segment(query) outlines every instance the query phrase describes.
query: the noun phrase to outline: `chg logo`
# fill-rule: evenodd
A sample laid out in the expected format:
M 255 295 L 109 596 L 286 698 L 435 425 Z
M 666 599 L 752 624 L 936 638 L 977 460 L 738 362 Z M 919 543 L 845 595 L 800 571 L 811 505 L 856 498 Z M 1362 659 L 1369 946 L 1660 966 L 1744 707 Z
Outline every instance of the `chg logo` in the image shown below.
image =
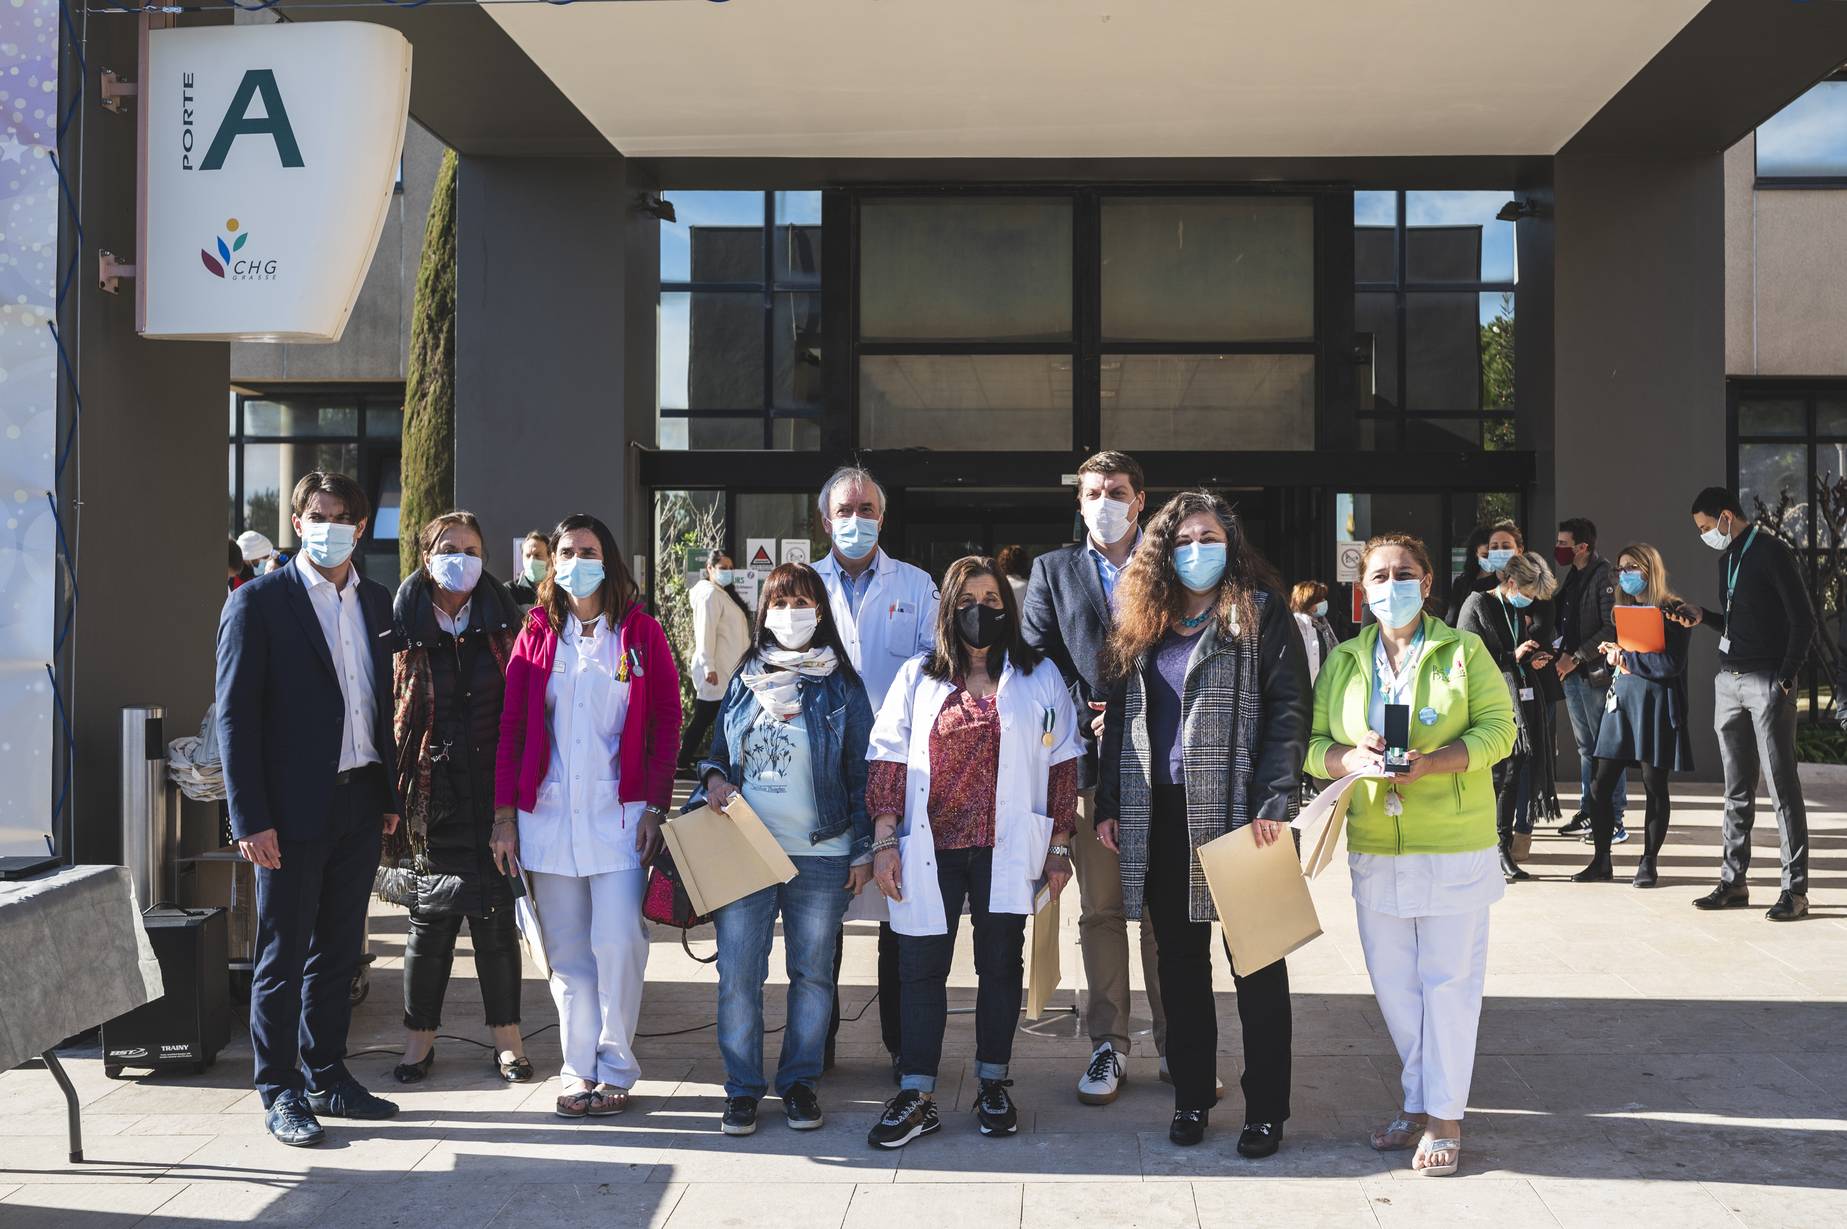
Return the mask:
M 216 255 L 212 249 L 200 249 L 201 260 L 205 267 L 213 276 L 223 279 L 242 281 L 274 280 L 279 262 L 273 259 L 261 260 L 238 256 L 250 238 L 249 231 L 240 231 L 240 224 L 237 218 L 228 218 L 223 226 L 227 235 L 214 236 Z

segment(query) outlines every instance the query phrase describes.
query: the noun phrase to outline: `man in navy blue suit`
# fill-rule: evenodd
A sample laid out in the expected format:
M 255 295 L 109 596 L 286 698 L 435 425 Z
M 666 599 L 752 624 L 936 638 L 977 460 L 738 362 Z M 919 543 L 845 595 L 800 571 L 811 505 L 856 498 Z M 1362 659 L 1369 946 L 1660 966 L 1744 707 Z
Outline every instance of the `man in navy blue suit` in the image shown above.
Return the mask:
M 364 1089 L 344 1065 L 350 1017 L 350 986 L 362 953 L 367 908 L 383 835 L 396 830 L 400 808 L 388 767 L 394 762 L 391 710 L 391 595 L 385 586 L 360 578 L 350 559 L 367 523 L 368 501 L 356 481 L 342 474 L 316 471 L 302 478 L 292 494 L 292 523 L 302 547 L 291 563 L 240 586 L 226 601 L 218 633 L 216 711 L 233 833 L 244 857 L 255 865 L 257 933 L 251 1007 L 255 1076 L 271 1134 L 285 1144 L 311 1147 L 325 1138 L 317 1116 L 380 1120 L 398 1108 Z

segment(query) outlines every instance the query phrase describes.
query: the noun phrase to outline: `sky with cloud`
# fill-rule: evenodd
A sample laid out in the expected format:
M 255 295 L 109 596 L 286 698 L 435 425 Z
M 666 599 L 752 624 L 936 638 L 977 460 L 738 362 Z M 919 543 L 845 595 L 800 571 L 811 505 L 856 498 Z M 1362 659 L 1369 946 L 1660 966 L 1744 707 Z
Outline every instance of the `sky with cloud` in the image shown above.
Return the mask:
M 1825 81 L 1815 86 L 1757 129 L 1757 174 L 1764 176 L 1839 176 L 1847 174 L 1847 82 Z

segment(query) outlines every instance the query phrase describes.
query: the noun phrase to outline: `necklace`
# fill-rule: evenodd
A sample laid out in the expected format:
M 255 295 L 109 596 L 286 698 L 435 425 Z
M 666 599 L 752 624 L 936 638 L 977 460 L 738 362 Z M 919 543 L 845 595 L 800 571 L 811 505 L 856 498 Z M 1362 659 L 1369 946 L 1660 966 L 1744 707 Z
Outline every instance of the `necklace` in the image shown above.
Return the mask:
M 1208 608 L 1195 616 L 1179 618 L 1179 623 L 1184 627 L 1190 629 L 1200 627 L 1212 615 L 1212 608 Z

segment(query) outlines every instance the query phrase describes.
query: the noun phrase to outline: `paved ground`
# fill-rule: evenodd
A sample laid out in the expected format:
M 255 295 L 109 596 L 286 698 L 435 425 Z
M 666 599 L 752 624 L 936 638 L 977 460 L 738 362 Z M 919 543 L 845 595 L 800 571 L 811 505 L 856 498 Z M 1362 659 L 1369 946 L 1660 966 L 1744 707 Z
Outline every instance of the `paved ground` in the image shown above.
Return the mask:
M 738 1142 L 717 1133 L 722 1076 L 710 1029 L 714 972 L 685 958 L 676 938 L 656 938 L 643 1017 L 645 1078 L 630 1113 L 602 1123 L 565 1124 L 548 1113 L 553 1088 L 497 1085 L 483 1050 L 444 1041 L 431 1082 L 400 1094 L 389 1084 L 390 1054 L 357 1058 L 360 1076 L 404 1105 L 390 1123 L 334 1128 L 320 1150 L 286 1150 L 263 1134 L 242 1040 L 204 1077 L 110 1082 L 90 1050 L 68 1062 L 85 1100 L 90 1163 L 65 1165 L 61 1099 L 43 1070 L 0 1073 L 0 1229 L 24 1225 L 142 1227 L 240 1222 L 456 1229 L 575 1222 L 607 1227 L 880 1226 L 917 1218 L 962 1229 L 1027 1226 L 1423 1225 L 1494 1220 L 1501 1229 L 1528 1225 L 1837 1226 L 1847 1221 L 1847 789 L 1813 799 L 1813 920 L 1779 927 L 1760 917 L 1775 895 L 1775 831 L 1760 831 L 1752 910 L 1708 916 L 1687 904 L 1715 878 L 1718 808 L 1714 786 L 1681 789 L 1661 890 L 1560 882 L 1586 859 L 1583 846 L 1542 837 L 1532 865 L 1545 879 L 1513 888 L 1495 915 L 1488 993 L 1461 1176 L 1446 1180 L 1413 1177 L 1404 1154 L 1372 1154 L 1363 1133 L 1395 1106 L 1397 1064 L 1367 983 L 1339 866 L 1315 886 L 1326 935 L 1290 960 L 1295 998 L 1295 1110 L 1281 1154 L 1261 1163 L 1236 1157 L 1238 1030 L 1233 996 L 1220 994 L 1222 1072 L 1233 1086 L 1206 1146 L 1179 1151 L 1164 1139 L 1170 1103 L 1148 1052 L 1136 1051 L 1125 1095 L 1111 1108 L 1080 1107 L 1071 1089 L 1086 1050 L 1067 1018 L 1050 1026 L 1065 1036 L 1020 1036 L 1014 1069 L 1024 1131 L 1009 1141 L 980 1138 L 970 1112 L 972 1024 L 952 1019 L 942 1095 L 955 1106 L 942 1133 L 895 1154 L 870 1151 L 863 1136 L 889 1086 L 873 1014 L 845 1033 L 840 1067 L 822 1088 L 828 1127 L 804 1136 L 781 1127 L 776 1102 L 756 1137 Z M 382 909 L 374 931 L 380 974 L 354 1026 L 356 1048 L 396 1044 L 403 915 Z M 851 1012 L 871 998 L 873 937 L 852 929 L 843 994 Z M 447 1030 L 482 1036 L 478 997 L 466 961 L 459 962 Z M 554 1019 L 544 984 L 528 977 L 525 1000 L 529 1030 Z M 554 1032 L 530 1043 L 541 1070 L 558 1062 Z M 970 999 L 973 974 L 964 950 L 952 993 Z M 1069 919 L 1066 982 L 1082 975 Z M 1633 862 L 1639 840 L 1619 849 L 1619 870 Z

